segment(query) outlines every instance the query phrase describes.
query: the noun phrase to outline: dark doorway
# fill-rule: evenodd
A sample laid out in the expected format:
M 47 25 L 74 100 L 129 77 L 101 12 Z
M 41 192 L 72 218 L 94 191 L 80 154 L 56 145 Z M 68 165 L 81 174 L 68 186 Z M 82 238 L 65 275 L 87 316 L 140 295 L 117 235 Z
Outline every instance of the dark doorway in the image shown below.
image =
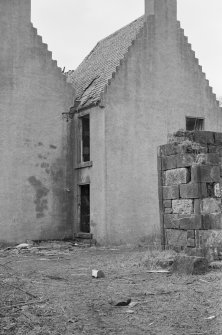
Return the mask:
M 81 185 L 80 188 L 80 197 L 81 201 L 80 208 L 80 232 L 86 233 L 90 233 L 90 185 L 88 184 L 86 185 Z

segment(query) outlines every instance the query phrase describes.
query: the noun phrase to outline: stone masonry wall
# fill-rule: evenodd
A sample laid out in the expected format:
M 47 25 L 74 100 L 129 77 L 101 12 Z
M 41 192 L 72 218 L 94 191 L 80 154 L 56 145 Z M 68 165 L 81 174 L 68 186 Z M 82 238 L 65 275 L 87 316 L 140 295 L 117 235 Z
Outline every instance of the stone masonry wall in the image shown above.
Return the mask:
M 162 243 L 165 248 L 172 248 L 178 250 L 184 250 L 187 254 L 205 256 L 211 259 L 220 259 L 222 255 L 222 217 L 221 204 L 222 182 L 222 133 L 208 132 L 207 131 L 191 132 L 179 131 L 171 137 L 168 144 L 159 147 L 158 154 L 159 199 L 161 224 L 162 228 Z

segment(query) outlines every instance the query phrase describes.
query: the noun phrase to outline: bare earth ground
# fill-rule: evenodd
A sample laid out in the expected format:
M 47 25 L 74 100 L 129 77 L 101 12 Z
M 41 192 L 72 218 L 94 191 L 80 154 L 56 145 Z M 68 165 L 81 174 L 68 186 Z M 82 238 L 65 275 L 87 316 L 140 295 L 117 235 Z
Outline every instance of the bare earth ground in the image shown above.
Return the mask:
M 148 273 L 149 269 L 155 267 L 155 258 L 166 257 L 158 252 L 151 252 L 146 249 L 120 249 L 86 248 L 74 246 L 70 243 L 46 243 L 28 250 L 0 250 L 0 334 L 43 335 L 90 334 L 94 335 L 107 334 L 138 335 L 142 334 L 165 335 L 183 335 L 222 334 L 222 289 L 221 284 L 222 274 L 221 270 L 212 270 L 207 274 L 199 276 L 178 276 L 167 273 Z M 92 269 L 102 269 L 106 275 L 104 279 L 92 279 L 91 274 Z M 116 307 L 115 303 L 130 298 L 136 303 L 134 306 Z

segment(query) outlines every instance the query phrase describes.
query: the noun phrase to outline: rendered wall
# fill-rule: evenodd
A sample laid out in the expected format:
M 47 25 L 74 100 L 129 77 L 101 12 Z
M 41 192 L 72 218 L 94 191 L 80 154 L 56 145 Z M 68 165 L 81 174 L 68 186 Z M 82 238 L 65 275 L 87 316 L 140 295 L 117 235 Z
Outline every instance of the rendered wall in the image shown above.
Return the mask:
M 166 143 L 167 134 L 185 127 L 185 116 L 200 116 L 205 118 L 205 130 L 220 131 L 222 124 L 222 114 L 215 97 L 190 46 L 177 20 L 169 20 L 165 17 L 149 16 L 145 25 L 117 70 L 109 84 L 103 100 L 105 117 L 106 183 L 105 188 L 106 196 L 106 224 L 108 228 L 105 243 L 131 243 L 147 237 L 151 244 L 159 228 L 158 193 L 158 184 L 156 158 L 156 149 L 158 145 Z M 100 222 L 101 227 L 105 223 Z
M 159 147 L 158 156 L 159 191 L 160 209 L 160 215 L 162 226 L 162 243 L 165 248 L 172 248 L 178 250 L 185 250 L 188 254 L 208 257 L 210 259 L 217 259 L 222 257 L 222 209 L 221 205 L 222 175 L 222 134 L 210 132 L 184 132 L 178 131 L 169 144 Z
M 64 238 L 72 235 L 72 196 L 67 187 L 72 177 L 69 126 L 61 117 L 63 112 L 68 112 L 73 103 L 73 90 L 66 82 L 65 76 L 61 72 L 48 49 L 46 44 L 42 43 L 42 38 L 37 35 L 37 31 L 30 23 L 30 0 L 0 0 L 0 123 L 0 150 L 1 154 L 0 175 L 0 241 L 22 241 L 29 239 Z

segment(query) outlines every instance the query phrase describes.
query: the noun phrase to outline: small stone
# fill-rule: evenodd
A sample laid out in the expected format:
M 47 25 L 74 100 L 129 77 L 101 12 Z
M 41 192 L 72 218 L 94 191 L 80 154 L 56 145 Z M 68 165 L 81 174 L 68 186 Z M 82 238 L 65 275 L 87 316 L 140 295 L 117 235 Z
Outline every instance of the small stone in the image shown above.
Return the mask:
M 101 270 L 92 270 L 92 277 L 99 279 L 100 278 L 104 278 L 105 276 L 104 272 Z
M 115 303 L 115 306 L 120 307 L 128 306 L 131 302 L 131 301 L 130 297 L 129 299 L 122 301 L 118 301 L 120 302 Z
M 31 245 L 26 243 L 23 243 L 18 245 L 17 244 L 16 249 L 27 249 L 31 247 Z

